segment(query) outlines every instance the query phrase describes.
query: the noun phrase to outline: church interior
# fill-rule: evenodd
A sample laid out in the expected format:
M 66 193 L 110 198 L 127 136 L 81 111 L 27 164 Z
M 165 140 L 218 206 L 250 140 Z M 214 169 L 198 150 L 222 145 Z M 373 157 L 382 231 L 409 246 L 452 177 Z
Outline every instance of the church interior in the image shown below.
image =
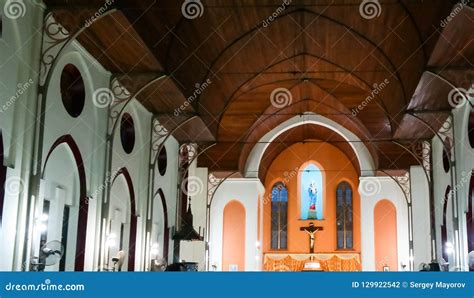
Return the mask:
M 228 0 L 0 0 L 0 271 L 474 271 L 474 5 L 468 0 Z

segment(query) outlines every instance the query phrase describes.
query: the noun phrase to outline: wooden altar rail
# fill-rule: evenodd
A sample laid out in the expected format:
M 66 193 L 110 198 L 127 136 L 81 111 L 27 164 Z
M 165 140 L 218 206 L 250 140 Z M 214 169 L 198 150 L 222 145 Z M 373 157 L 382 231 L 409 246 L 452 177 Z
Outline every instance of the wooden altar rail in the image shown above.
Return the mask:
M 268 253 L 264 255 L 264 262 L 263 266 L 265 271 L 292 271 L 299 272 L 303 270 L 304 264 L 312 259 L 312 260 L 320 263 L 321 267 L 324 271 L 361 271 L 360 254 L 358 253 L 326 253 L 304 254 L 273 253 Z

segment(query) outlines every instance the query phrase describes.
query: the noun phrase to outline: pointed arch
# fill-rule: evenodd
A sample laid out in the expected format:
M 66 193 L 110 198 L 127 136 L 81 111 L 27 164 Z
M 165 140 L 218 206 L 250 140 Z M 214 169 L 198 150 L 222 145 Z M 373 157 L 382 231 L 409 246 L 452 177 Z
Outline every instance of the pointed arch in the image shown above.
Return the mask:
M 164 194 L 161 188 L 158 191 L 159 197 L 160 197 L 163 209 L 164 222 L 163 251 L 163 258 L 168 261 L 169 251 L 169 233 L 170 231 L 168 223 L 168 213 L 165 195 Z
M 44 179 L 45 170 L 52 154 L 59 146 L 64 144 L 68 146 L 73 155 L 74 160 L 77 168 L 79 179 L 79 208 L 78 212 L 76 244 L 75 260 L 74 271 L 83 271 L 84 269 L 85 252 L 86 244 L 86 238 L 88 219 L 88 205 L 86 177 L 83 159 L 82 158 L 79 147 L 71 135 L 63 135 L 55 141 L 49 150 L 46 156 L 42 171 L 41 176 Z
M 119 169 L 116 174 L 112 181 L 112 186 L 118 177 L 122 175 L 125 180 L 129 191 L 130 215 L 130 234 L 129 239 L 128 260 L 128 271 L 134 271 L 135 267 L 135 252 L 137 233 L 137 219 L 138 219 L 136 211 L 135 194 L 132 179 L 126 167 L 122 167 L 124 168 Z

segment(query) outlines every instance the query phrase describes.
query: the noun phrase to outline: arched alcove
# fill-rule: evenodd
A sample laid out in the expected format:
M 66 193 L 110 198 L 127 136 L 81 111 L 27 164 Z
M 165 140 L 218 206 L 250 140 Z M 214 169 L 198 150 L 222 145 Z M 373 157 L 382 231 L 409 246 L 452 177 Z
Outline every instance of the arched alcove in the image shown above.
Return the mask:
M 43 184 L 43 197 L 40 198 L 38 214 L 44 214 L 47 219 L 47 231 L 34 231 L 37 249 L 39 253 L 39 246 L 44 242 L 55 240 L 60 240 L 65 248 L 65 254 L 60 263 L 52 268 L 52 270 L 71 271 L 80 271 L 84 270 L 84 263 L 86 244 L 86 239 L 88 212 L 88 204 L 86 194 L 86 179 L 84 166 L 81 154 L 78 147 L 73 138 L 69 134 L 59 138 L 54 142 L 46 156 L 42 174 Z
M 121 168 L 113 179 L 110 193 L 109 218 L 108 230 L 106 234 L 106 239 L 108 260 L 108 266 L 111 267 L 111 258 L 116 256 L 119 251 L 124 251 L 126 256 L 122 269 L 126 268 L 130 271 L 134 271 L 135 267 L 135 252 L 137 233 L 137 218 L 134 189 L 131 177 L 126 168 Z
M 151 233 L 151 244 L 157 251 L 152 253 L 152 258 L 156 257 L 161 258 L 168 260 L 169 233 L 168 218 L 168 213 L 165 196 L 161 188 L 159 188 L 153 202 L 153 212 L 152 216 L 153 220 L 153 227 Z M 154 254 L 158 254 L 155 257 Z
M 300 215 L 300 219 L 305 220 L 324 220 L 324 202 L 325 195 L 324 174 L 319 166 L 315 162 L 311 161 L 306 163 L 300 168 L 299 175 L 299 187 L 300 193 L 299 197 Z
M 245 234 L 246 212 L 245 207 L 239 202 L 235 200 L 232 200 L 225 206 L 223 214 L 223 234 L 222 271 L 245 271 L 245 250 L 246 240 Z
M 374 235 L 375 257 L 375 271 L 398 271 L 398 253 L 397 249 L 398 245 L 397 232 L 397 211 L 395 206 L 390 200 L 381 200 L 375 205 L 374 212 Z

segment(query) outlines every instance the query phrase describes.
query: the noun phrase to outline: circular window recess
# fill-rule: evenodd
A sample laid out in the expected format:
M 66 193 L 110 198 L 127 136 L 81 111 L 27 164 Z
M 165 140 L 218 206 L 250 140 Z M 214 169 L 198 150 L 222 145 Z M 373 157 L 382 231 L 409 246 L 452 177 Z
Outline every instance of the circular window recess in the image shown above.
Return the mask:
M 474 148 L 474 110 L 470 112 L 468 123 L 468 139 L 471 147 Z
M 451 141 L 449 137 L 446 137 L 443 145 L 444 146 L 443 151 L 443 155 L 442 153 L 443 159 L 443 167 L 445 172 L 448 173 L 450 169 L 451 151 Z
M 85 99 L 85 88 L 83 79 L 81 74 L 79 70 L 72 64 L 67 64 L 63 69 L 61 74 L 60 83 L 60 88 L 62 101 L 65 108 L 69 115 L 75 118 L 79 116 L 82 112 L 84 107 Z
M 158 169 L 161 176 L 164 176 L 166 172 L 167 166 L 167 153 L 166 148 L 167 147 L 163 146 L 159 153 L 158 158 Z
M 128 154 L 132 152 L 135 144 L 135 132 L 134 123 L 132 118 L 130 114 L 126 113 L 122 116 L 120 130 L 120 134 L 122 146 L 124 150 Z

